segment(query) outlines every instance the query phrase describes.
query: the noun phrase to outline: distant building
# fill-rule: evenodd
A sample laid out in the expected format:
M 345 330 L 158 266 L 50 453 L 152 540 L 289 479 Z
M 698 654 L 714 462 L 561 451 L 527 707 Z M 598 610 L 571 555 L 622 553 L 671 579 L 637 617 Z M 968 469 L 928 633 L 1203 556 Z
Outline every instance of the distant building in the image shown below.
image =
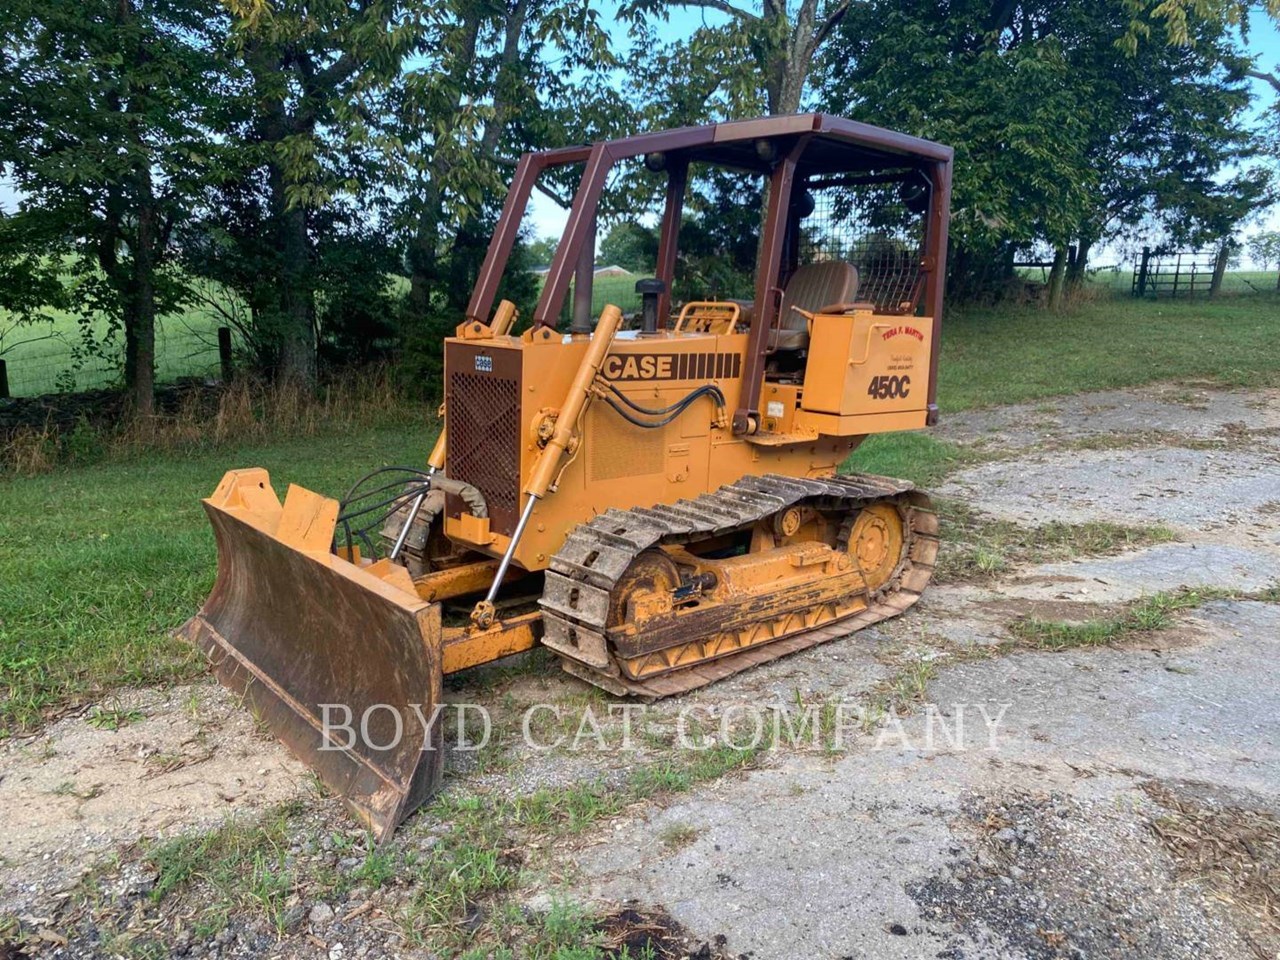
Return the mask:
M 631 276 L 632 272 L 625 269 L 617 265 L 596 267 L 594 271 L 594 276 L 601 277 L 622 277 Z M 539 265 L 530 269 L 532 273 L 537 276 L 545 276 L 549 271 L 551 265 Z

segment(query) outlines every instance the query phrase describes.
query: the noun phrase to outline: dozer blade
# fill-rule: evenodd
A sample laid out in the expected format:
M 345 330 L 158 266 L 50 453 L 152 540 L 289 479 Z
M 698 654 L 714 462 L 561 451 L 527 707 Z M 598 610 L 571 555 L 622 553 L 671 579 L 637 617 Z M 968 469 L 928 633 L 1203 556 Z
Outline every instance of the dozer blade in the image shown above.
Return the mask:
M 204 651 L 219 682 L 245 697 L 261 721 L 368 825 L 380 842 L 435 790 L 442 776 L 442 724 L 433 722 L 442 693 L 440 606 L 420 600 L 405 568 L 382 561 L 361 566 L 329 552 L 339 507 L 337 502 L 292 485 L 282 506 L 263 469 L 228 472 L 212 496 L 203 502 L 216 534 L 218 567 L 214 589 L 202 609 L 180 630 Z

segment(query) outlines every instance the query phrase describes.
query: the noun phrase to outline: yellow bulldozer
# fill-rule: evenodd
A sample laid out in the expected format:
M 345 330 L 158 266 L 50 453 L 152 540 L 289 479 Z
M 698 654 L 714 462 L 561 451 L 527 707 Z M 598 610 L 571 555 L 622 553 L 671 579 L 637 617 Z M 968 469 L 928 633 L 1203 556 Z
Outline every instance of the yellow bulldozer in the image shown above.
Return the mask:
M 204 503 L 217 537 L 218 574 L 211 596 L 182 631 L 204 651 L 218 680 L 244 696 L 263 720 L 382 839 L 440 783 L 444 753 L 438 716 L 443 676 L 544 644 L 569 673 L 619 696 L 666 698 L 901 613 L 916 601 L 931 575 L 937 550 L 937 520 L 927 497 L 905 481 L 838 471 L 866 436 L 933 424 L 952 163 L 949 147 L 837 117 L 807 114 L 684 128 L 522 156 L 464 316 L 444 345 L 444 428 L 423 465 L 375 470 L 339 501 L 290 485 L 281 500 L 263 469 L 233 469 Z M 601 200 L 623 175 L 648 179 L 665 194 L 652 270 L 635 284 L 635 299 L 594 308 L 597 221 L 613 215 Z M 567 222 L 526 329 L 517 334 L 518 306 L 496 296 L 533 193 L 546 177 L 577 184 Z M 747 209 L 756 267 L 738 283 L 683 265 L 680 238 L 715 214 L 687 215 L 686 199 L 714 176 Z

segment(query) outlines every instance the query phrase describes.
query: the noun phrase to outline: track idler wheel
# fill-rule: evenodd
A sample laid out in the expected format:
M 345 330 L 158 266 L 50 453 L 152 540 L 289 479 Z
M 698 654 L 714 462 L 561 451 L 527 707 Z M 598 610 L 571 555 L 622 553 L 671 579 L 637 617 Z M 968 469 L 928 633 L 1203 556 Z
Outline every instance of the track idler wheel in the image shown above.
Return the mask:
M 674 562 L 661 549 L 651 548 L 639 554 L 620 578 L 610 598 L 609 613 L 607 625 L 612 628 L 645 619 L 656 611 L 644 609 L 646 597 L 667 608 L 663 612 L 670 612 L 669 599 L 664 603 L 657 598 L 669 598 L 681 584 L 680 574 Z M 640 601 L 638 609 L 632 599 Z
M 869 505 L 860 510 L 850 524 L 846 540 L 848 552 L 862 574 L 869 591 L 874 593 L 890 581 L 903 562 L 907 532 L 902 514 L 893 502 L 881 502 Z

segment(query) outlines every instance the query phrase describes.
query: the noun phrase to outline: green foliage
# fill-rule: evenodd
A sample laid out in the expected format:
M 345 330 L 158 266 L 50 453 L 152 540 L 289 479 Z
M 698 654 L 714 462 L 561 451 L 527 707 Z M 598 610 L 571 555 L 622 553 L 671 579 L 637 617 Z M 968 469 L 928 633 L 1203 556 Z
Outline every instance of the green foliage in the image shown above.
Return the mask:
M 387 101 L 385 130 L 397 149 L 395 173 L 390 182 L 401 197 L 393 209 L 394 222 L 407 238 L 407 266 L 410 277 L 409 310 L 418 317 L 432 313 L 443 299 L 456 298 L 458 286 L 470 287 L 489 237 L 480 230 L 495 220 L 510 164 L 503 160 L 527 150 L 595 139 L 625 130 L 627 108 L 607 78 L 615 63 L 600 11 L 587 0 L 561 0 L 543 5 L 521 0 L 498 4 L 461 0 L 440 9 L 413 61 Z M 559 170 L 548 173 L 544 187 L 563 198 L 571 193 L 577 171 Z M 458 267 L 475 265 L 465 274 Z
M 528 254 L 531 262 L 536 266 L 548 266 L 553 258 L 559 241 L 559 237 L 545 236 L 535 239 L 527 244 Z
M 762 195 L 759 178 L 749 175 L 715 171 L 694 180 L 686 204 L 687 213 L 680 232 L 680 244 L 675 283 L 677 296 L 685 300 L 722 297 L 753 298 L 759 227 L 762 211 Z
M 849 0 L 799 0 L 793 5 L 783 2 L 735 4 L 724 0 L 628 0 L 620 5 L 620 17 L 630 25 L 638 55 L 628 65 L 628 85 L 647 106 L 648 114 L 666 125 L 800 112 L 810 70 L 817 54 L 851 6 Z M 726 16 L 704 20 L 691 36 L 672 41 L 665 25 L 672 7 L 712 9 Z
M 1142 42 L 1150 39 L 1163 40 L 1173 46 L 1188 46 L 1195 42 L 1194 24 L 1198 21 L 1212 21 L 1222 25 L 1247 29 L 1250 9 L 1259 9 L 1274 19 L 1280 20 L 1280 0 L 1263 0 L 1259 3 L 1251 3 L 1246 0 L 1124 0 L 1122 8 L 1129 18 L 1126 32 L 1117 42 L 1121 49 L 1131 53 L 1136 51 Z
M 437 266 L 443 281 L 422 308 L 411 297 L 401 304 L 396 322 L 399 341 L 397 372 L 404 386 L 414 395 L 435 402 L 443 400 L 443 340 L 454 335 L 457 326 L 462 322 L 474 279 L 481 263 L 494 222 L 486 217 L 472 221 L 458 233 Z M 520 315 L 515 330 L 520 333 L 527 326 L 540 290 L 540 280 L 531 271 L 539 263 L 533 259 L 528 246 L 521 239 L 514 246 L 498 289 L 497 300 L 507 299 L 516 304 Z
M 1244 122 L 1250 94 L 1242 82 L 1240 55 L 1221 22 L 1192 16 L 1186 23 L 1196 42 L 1187 46 L 1145 42 L 1126 54 L 1122 43 L 1131 22 L 1124 4 L 1037 2 L 993 5 L 977 0 L 947 4 L 943 13 L 936 0 L 873 0 L 851 7 L 835 42 L 828 46 L 822 75 L 826 100 L 835 110 L 954 145 L 956 162 L 952 203 L 953 283 L 963 292 L 994 269 L 996 283 L 1012 278 L 1013 251 L 1040 242 L 1056 247 L 1100 242 L 1141 221 L 1151 221 L 1178 242 L 1194 243 L 1226 236 L 1243 217 L 1267 197 L 1267 174 L 1257 169 L 1226 177 L 1232 166 L 1250 158 L 1256 146 Z
M 353 309 L 353 283 L 360 296 L 377 289 L 370 310 L 382 306 L 377 277 L 387 267 L 379 249 L 391 246 L 384 232 L 372 227 L 394 167 L 389 164 L 395 144 L 376 123 L 387 92 L 400 78 L 402 65 L 422 40 L 431 11 L 415 0 L 372 4 L 334 0 L 283 3 L 233 2 L 230 46 L 237 84 L 227 89 L 215 133 L 235 157 L 235 166 L 209 190 L 200 217 L 185 225 L 190 246 L 187 269 L 235 290 L 246 308 L 239 322 L 245 341 L 277 378 L 315 382 L 317 344 L 351 351 L 353 330 L 368 336 L 355 350 L 357 357 L 378 352 L 377 339 L 390 328 Z M 351 278 L 351 267 L 370 271 L 364 279 Z
M 336 369 L 367 364 L 388 359 L 397 345 L 396 313 L 401 309 L 402 298 L 397 292 L 391 275 L 399 265 L 395 252 L 382 237 L 364 227 L 357 221 L 326 232 L 317 244 L 316 271 L 318 280 L 317 327 L 320 359 L 323 365 Z

